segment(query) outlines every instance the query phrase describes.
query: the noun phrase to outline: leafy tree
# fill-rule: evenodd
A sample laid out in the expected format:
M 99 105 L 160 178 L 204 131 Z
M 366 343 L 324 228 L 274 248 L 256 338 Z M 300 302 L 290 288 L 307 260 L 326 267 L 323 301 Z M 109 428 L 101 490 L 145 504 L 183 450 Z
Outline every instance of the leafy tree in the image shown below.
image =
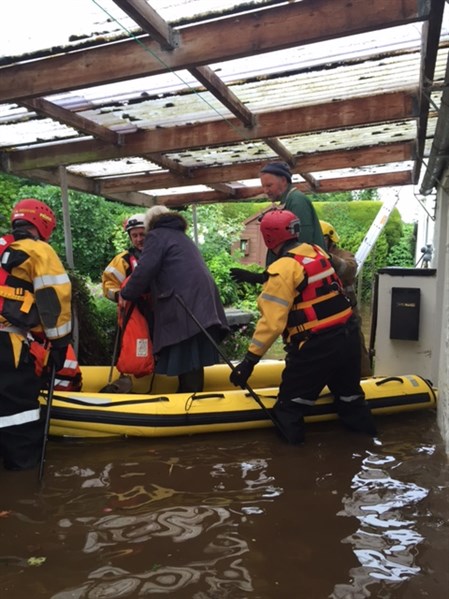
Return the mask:
M 321 202 L 315 202 L 314 206 L 320 219 L 330 222 L 334 226 L 340 237 L 340 245 L 346 249 L 355 253 L 371 225 L 382 205 L 380 201 L 366 201 L 338 202 L 325 203 Z M 395 246 L 401 238 L 403 233 L 403 225 L 399 211 L 395 208 L 391 214 L 387 223 L 384 229 L 387 243 L 389 249 Z
M 19 197 L 20 188 L 24 185 L 25 180 L 9 175 L 0 173 L 0 235 L 6 233 L 10 227 L 10 216 L 12 208 Z
M 68 198 L 76 273 L 73 274 L 75 302 L 80 306 L 83 336 L 80 350 L 84 363 L 108 363 L 111 357 L 115 323 L 115 305 L 101 297 L 92 296 L 89 300 L 86 290 L 94 288 L 91 282 L 97 283 L 105 266 L 115 254 L 128 246 L 128 237 L 121 226 L 125 218 L 139 209 L 84 193 L 70 191 Z M 216 204 L 195 207 L 199 248 L 217 284 L 224 304 L 257 312 L 256 301 L 260 286 L 234 284 L 229 274 L 232 267 L 239 267 L 238 256 L 231 256 L 231 248 L 234 241 L 238 240 L 246 219 L 269 206 L 270 201 Z M 332 223 L 341 238 L 340 245 L 355 254 L 381 206 L 376 189 L 357 192 L 346 192 L 331 194 L 309 194 L 320 218 Z M 369 297 L 371 285 L 378 268 L 389 265 L 402 266 L 413 266 L 415 238 L 413 225 L 403 225 L 399 212 L 395 209 L 364 266 L 362 274 L 363 297 Z M 11 208 L 17 200 L 27 197 L 35 197 L 49 204 L 57 216 L 58 225 L 50 242 L 61 257 L 65 260 L 65 247 L 60 189 L 52 186 L 32 184 L 27 180 L 0 173 L 0 235 L 8 231 Z M 193 238 L 193 209 L 190 207 L 182 212 L 189 224 L 188 234 Z M 260 270 L 257 266 L 250 266 L 249 270 Z M 92 355 L 94 345 L 98 355 Z M 98 331 L 91 321 L 100 327 Z
M 322 202 L 341 202 L 364 201 L 371 201 L 378 200 L 379 197 L 377 189 L 366 189 L 366 190 L 325 193 L 320 194 L 320 193 L 307 194 L 310 199 L 315 202 L 319 201 Z
M 117 202 L 109 202 L 103 198 L 73 191 L 69 191 L 68 200 L 72 238 L 72 246 L 76 271 L 83 275 L 90 277 L 93 281 L 97 281 L 101 278 L 101 274 L 107 264 L 115 254 L 125 248 L 127 244 L 127 236 L 123 231 L 122 224 L 125 218 L 130 212 L 129 208 Z M 26 185 L 19 188 L 16 200 L 28 197 L 33 197 L 47 203 L 55 213 L 58 225 L 52 235 L 51 244 L 66 264 L 66 252 L 64 234 L 61 195 L 60 190 L 52 186 Z
M 229 252 L 232 242 L 237 239 L 240 231 L 240 225 L 236 231 L 236 221 L 225 217 L 224 213 L 223 204 L 213 204 L 196 208 L 197 216 L 197 232 L 199 248 L 206 262 L 213 259 L 215 255 L 225 252 Z M 184 216 L 192 225 L 189 229 L 188 234 L 193 238 L 194 233 L 193 228 L 193 218 L 192 211 L 188 210 Z
M 403 224 L 403 235 L 396 245 L 393 246 L 388 253 L 386 266 L 414 267 L 414 263 L 416 240 L 415 224 Z
M 79 363 L 83 365 L 106 365 L 111 364 L 117 323 L 116 312 L 116 304 L 102 297 L 98 298 L 93 295 L 91 282 L 88 278 L 81 275 L 76 271 L 69 271 L 72 287 L 72 300 L 73 310 L 78 322 L 79 335 L 78 358 Z
M 260 289 L 251 285 L 238 285 L 231 279 L 230 272 L 232 267 L 242 267 L 238 261 L 238 255 L 231 255 L 231 249 L 233 242 L 238 240 L 245 219 L 261 209 L 259 204 L 238 203 L 234 204 L 218 204 L 196 207 L 198 239 L 199 249 L 218 287 L 222 302 L 225 306 L 229 306 L 256 311 L 256 299 Z M 193 223 L 192 209 L 188 209 L 184 215 L 188 222 Z M 188 228 L 189 237 L 194 238 L 193 225 Z M 250 269 L 259 270 L 258 266 L 250 267 Z

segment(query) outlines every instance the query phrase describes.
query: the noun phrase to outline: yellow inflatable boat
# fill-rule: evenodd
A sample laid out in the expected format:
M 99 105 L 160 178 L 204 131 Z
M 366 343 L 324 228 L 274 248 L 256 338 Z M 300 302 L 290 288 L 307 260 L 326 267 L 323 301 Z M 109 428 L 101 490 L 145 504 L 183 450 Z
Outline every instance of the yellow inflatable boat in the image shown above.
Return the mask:
M 248 391 L 236 388 L 229 383 L 230 368 L 225 363 L 205 368 L 204 391 L 196 393 L 176 393 L 177 378 L 158 375 L 133 380 L 133 392 L 128 394 L 98 393 L 108 382 L 110 368 L 98 366 L 82 367 L 83 387 L 81 392 L 53 392 L 49 435 L 76 437 L 140 436 L 155 437 L 173 436 L 268 427 L 273 425 L 268 412 L 275 403 L 282 370 L 284 366 L 284 361 L 262 360 L 256 367 L 248 383 L 263 405 L 264 410 Z M 436 404 L 436 391 L 428 381 L 416 375 L 387 376 L 362 379 L 362 385 L 373 414 L 385 414 L 434 408 Z M 337 419 L 331 396 L 326 388 L 317 402 L 311 415 L 305 419 L 310 422 Z M 44 393 L 41 400 L 44 405 L 47 399 Z M 113 380 L 119 374 L 114 371 Z

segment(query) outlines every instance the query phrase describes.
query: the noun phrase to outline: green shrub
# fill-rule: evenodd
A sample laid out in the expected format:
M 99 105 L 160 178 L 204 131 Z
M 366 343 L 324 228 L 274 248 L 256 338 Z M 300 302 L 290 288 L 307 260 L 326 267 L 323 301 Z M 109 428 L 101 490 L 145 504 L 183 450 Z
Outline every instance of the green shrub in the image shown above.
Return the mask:
M 79 339 L 78 350 L 78 360 L 81 365 L 106 365 L 111 364 L 116 327 L 116 305 L 105 298 L 98 298 L 92 293 L 90 280 L 72 270 L 69 274 L 72 284 L 72 294 L 73 308 L 77 318 Z
M 230 333 L 221 344 L 220 348 L 224 355 L 228 357 L 231 360 L 239 360 L 243 359 L 246 353 L 255 328 L 255 325 L 257 321 L 256 315 L 255 315 L 247 325 L 241 326 L 237 328 L 232 328 Z

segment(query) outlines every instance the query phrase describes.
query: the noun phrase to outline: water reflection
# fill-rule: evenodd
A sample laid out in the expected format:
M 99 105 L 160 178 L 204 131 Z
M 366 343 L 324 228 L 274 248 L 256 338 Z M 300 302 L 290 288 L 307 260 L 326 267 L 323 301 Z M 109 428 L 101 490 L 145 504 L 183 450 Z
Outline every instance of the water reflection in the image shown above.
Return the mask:
M 79 516 L 59 519 L 58 526 L 67 535 L 70 529 L 82 527 L 86 532 L 82 553 L 97 557 L 98 562 L 125 561 L 140 554 L 147 567 L 139 572 L 111 565 L 94 569 L 82 584 L 54 594 L 51 599 L 84 599 L 138 596 L 142 597 L 156 593 L 164 594 L 185 591 L 185 595 L 197 599 L 208 599 L 235 596 L 236 591 L 245 593 L 253 590 L 251 576 L 240 557 L 249 552 L 248 542 L 239 535 L 239 526 L 246 521 L 248 515 L 256 516 L 265 513 L 260 503 L 274 498 L 282 494 L 282 488 L 273 485 L 274 478 L 268 475 L 269 461 L 265 459 L 250 459 L 241 461 L 219 462 L 210 465 L 209 475 L 214 481 L 215 498 L 210 504 L 210 487 L 205 501 L 201 502 L 201 493 L 178 488 L 165 488 L 154 483 L 136 484 L 119 492 L 112 490 L 135 479 L 140 473 L 129 471 L 114 481 L 113 465 L 109 463 L 98 473 L 90 469 L 69 468 L 56 473 L 57 478 L 78 477 L 82 479 L 81 488 L 110 488 L 107 504 L 102 510 L 106 513 L 99 518 Z M 165 507 L 158 506 L 178 499 L 187 494 L 200 500 L 194 505 L 172 505 Z M 171 475 L 173 466 L 189 471 L 191 465 L 172 460 L 159 462 L 169 466 Z M 182 550 L 175 547 L 182 544 Z
M 449 521 L 449 468 L 445 454 L 435 442 L 434 420 L 430 417 L 388 419 L 378 440 L 346 434 L 334 422 L 311 428 L 304 447 L 284 446 L 270 431 L 202 436 L 191 438 L 93 443 L 50 443 L 44 485 L 37 486 L 35 473 L 0 473 L 0 596 L 15 599 L 107 599 L 169 596 L 173 599 L 271 599 L 275 598 L 338 599 L 448 597 Z
M 357 517 L 359 528 L 342 542 L 350 543 L 361 567 L 351 569 L 350 574 L 353 583 L 349 585 L 336 585 L 332 597 L 357 599 L 372 596 L 368 588 L 377 579 L 394 583 L 407 580 L 420 572 L 420 568 L 415 562 L 417 546 L 424 540 L 416 529 L 416 520 L 412 518 L 404 518 L 405 514 L 413 515 L 413 506 L 427 497 L 430 491 L 412 482 L 404 482 L 391 475 L 402 463 L 395 456 L 369 452 L 363 460 L 361 471 L 352 478 L 352 494 L 343 498 L 344 509 L 338 515 Z

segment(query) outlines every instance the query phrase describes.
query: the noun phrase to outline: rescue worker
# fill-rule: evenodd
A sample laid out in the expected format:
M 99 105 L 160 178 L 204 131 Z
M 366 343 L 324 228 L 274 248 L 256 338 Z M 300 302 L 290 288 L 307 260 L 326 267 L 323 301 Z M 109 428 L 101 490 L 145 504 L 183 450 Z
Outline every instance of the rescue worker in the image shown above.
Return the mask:
M 345 426 L 352 430 L 375 435 L 376 429 L 360 383 L 360 345 L 357 322 L 327 253 L 318 246 L 300 242 L 300 221 L 292 212 L 285 210 L 272 210 L 263 216 L 260 227 L 266 246 L 276 254 L 277 260 L 268 267 L 266 280 L 258 299 L 258 306 L 261 314 L 245 358 L 231 373 L 230 380 L 234 385 L 244 387 L 256 364 L 281 333 L 287 354 L 278 397 L 273 413 L 288 441 L 294 444 L 304 442 L 304 419 L 326 384 L 333 395 L 337 413 Z
M 40 412 L 38 397 L 43 382 L 36 372 L 34 356 L 30 350 L 29 334 L 44 334 L 50 345 L 49 359 L 57 371 L 63 369 L 72 329 L 71 314 L 71 285 L 70 280 L 59 258 L 48 242 L 56 224 L 55 213 L 44 203 L 31 197 L 20 201 L 14 206 L 11 216 L 12 233 L 0 237 L 0 450 L 5 468 L 11 470 L 31 469 L 39 463 L 45 422 Z
M 343 285 L 343 290 L 350 302 L 355 316 L 358 322 L 361 345 L 361 378 L 372 376 L 373 372 L 369 355 L 365 344 L 365 340 L 362 328 L 362 319 L 357 304 L 357 296 L 355 287 L 357 272 L 357 262 L 353 253 L 338 246 L 340 239 L 338 234 L 332 224 L 320 219 L 320 224 L 323 234 L 325 242 L 325 248 L 331 258 L 332 264 Z
M 123 226 L 130 239 L 130 247 L 116 255 L 107 266 L 102 275 L 102 286 L 104 296 L 112 301 L 118 303 L 120 289 L 126 280 L 134 270 L 142 251 L 145 235 L 144 221 L 145 213 L 137 213 L 126 219 Z M 131 391 L 132 387 L 132 383 L 131 374 L 134 374 L 131 369 L 126 372 L 120 371 L 120 377 L 102 389 L 103 392 L 117 392 L 126 393 Z M 119 358 L 123 350 L 123 332 L 124 321 L 119 308 L 118 313 L 118 317 L 117 342 L 118 340 L 117 354 L 112 358 L 120 365 Z M 151 326 L 151 321 L 152 317 L 147 305 L 139 301 L 138 308 L 144 315 Z
M 126 219 L 123 226 L 130 239 L 131 245 L 128 249 L 118 254 L 113 258 L 104 271 L 102 277 L 102 286 L 104 296 L 112 301 L 117 302 L 121 286 L 124 281 L 131 273 L 135 267 L 142 251 L 145 236 L 144 221 L 145 214 L 141 213 L 133 215 Z
M 301 235 L 303 243 L 312 243 L 324 248 L 324 241 L 317 214 L 310 199 L 292 184 L 292 174 L 287 162 L 269 162 L 260 170 L 260 179 L 264 192 L 273 202 L 278 201 L 280 205 L 279 207 L 294 213 L 301 222 Z M 234 267 L 230 272 L 233 280 L 238 283 L 260 284 L 264 282 L 264 273 L 257 273 Z M 269 248 L 266 257 L 266 266 L 270 265 L 277 257 Z

